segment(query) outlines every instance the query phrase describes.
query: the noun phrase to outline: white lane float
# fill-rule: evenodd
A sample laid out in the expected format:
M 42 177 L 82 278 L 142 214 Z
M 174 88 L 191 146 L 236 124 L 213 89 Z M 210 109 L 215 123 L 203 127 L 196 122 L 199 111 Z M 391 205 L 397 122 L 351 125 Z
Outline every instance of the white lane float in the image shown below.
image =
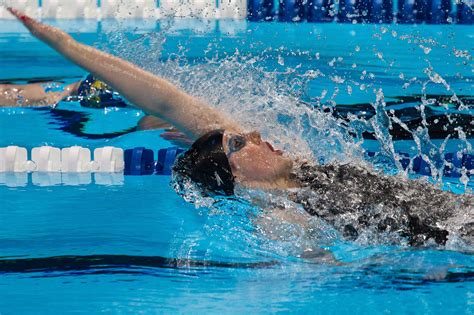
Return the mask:
M 26 172 L 35 170 L 35 166 L 32 161 L 28 161 L 27 156 L 27 150 L 24 148 L 16 146 L 9 146 L 4 148 L 0 148 L 0 172 Z

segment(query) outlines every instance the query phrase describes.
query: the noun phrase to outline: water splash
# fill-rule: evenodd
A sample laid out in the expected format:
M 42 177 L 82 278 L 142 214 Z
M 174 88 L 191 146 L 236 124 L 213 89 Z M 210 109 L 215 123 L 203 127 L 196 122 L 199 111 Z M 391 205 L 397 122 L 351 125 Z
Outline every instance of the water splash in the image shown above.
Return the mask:
M 367 152 L 372 147 L 377 147 L 378 157 L 370 160 L 371 166 L 397 173 L 405 179 L 411 175 L 417 155 L 428 165 L 434 182 L 443 183 L 443 170 L 447 163 L 444 159 L 444 154 L 453 151 L 452 140 L 457 138 L 456 152 L 472 153 L 472 145 L 465 128 L 470 126 L 458 126 L 455 134 L 448 134 L 442 139 L 432 139 L 430 134 L 433 126 L 430 120 L 434 113 L 440 114 L 438 107 L 442 106 L 445 111 L 442 115 L 450 125 L 455 124 L 454 115 L 460 113 L 472 114 L 470 106 L 457 93 L 456 82 L 448 75 L 444 75 L 430 60 L 441 53 L 448 54 L 454 53 L 454 59 L 471 60 L 460 48 L 451 49 L 433 38 L 425 38 L 416 32 L 409 34 L 392 26 L 375 29 L 374 43 L 366 47 L 361 41 L 346 55 L 329 55 L 319 51 L 267 46 L 260 50 L 252 50 L 253 45 L 244 40 L 238 41 L 235 50 L 224 49 L 221 38 L 210 39 L 204 51 L 204 57 L 192 58 L 192 38 L 170 44 L 167 34 L 174 22 L 168 22 L 161 26 L 161 31 L 132 38 L 125 34 L 117 33 L 111 35 L 112 45 L 111 51 L 136 63 L 148 70 L 171 81 L 186 91 L 229 113 L 247 128 L 260 130 L 264 138 L 274 142 L 277 147 L 291 153 L 294 158 L 322 163 L 350 163 L 359 167 L 367 168 Z M 382 44 L 377 44 L 379 40 L 386 40 L 420 50 L 420 61 L 426 64 L 421 72 L 399 71 L 399 64 Z M 394 89 L 386 84 L 398 85 L 398 89 L 404 93 L 419 92 L 419 101 L 411 105 L 409 118 L 418 119 L 419 123 L 413 124 L 405 117 L 404 106 L 393 101 Z M 394 139 L 393 130 L 397 128 L 405 132 L 409 143 L 408 150 L 412 155 L 407 170 L 401 166 L 400 144 Z M 346 100 L 359 95 L 372 98 L 363 111 L 358 111 L 356 104 L 342 116 L 338 114 L 341 110 L 341 98 Z M 298 227 L 291 225 L 278 230 L 285 235 L 294 248 L 304 249 L 308 236 L 298 237 Z M 195 195 L 190 200 L 199 206 L 217 210 L 215 202 Z M 363 56 L 354 59 L 354 54 L 373 54 L 372 60 L 384 70 L 363 63 Z M 335 232 L 328 232 L 330 236 L 309 238 L 319 243 L 333 242 L 338 239 Z M 468 171 L 463 168 L 460 182 L 468 192 L 469 179 Z M 359 242 L 367 244 L 374 236 L 367 232 L 360 234 Z M 321 226 L 322 222 L 314 222 L 314 230 L 323 231 L 332 230 Z M 319 82 L 322 88 L 314 93 L 314 82 Z M 172 46 L 172 53 L 167 52 L 167 44 Z M 441 97 L 442 93 L 448 95 L 447 101 Z M 374 139 L 365 139 L 368 132 Z M 381 243 L 389 240 L 379 239 Z

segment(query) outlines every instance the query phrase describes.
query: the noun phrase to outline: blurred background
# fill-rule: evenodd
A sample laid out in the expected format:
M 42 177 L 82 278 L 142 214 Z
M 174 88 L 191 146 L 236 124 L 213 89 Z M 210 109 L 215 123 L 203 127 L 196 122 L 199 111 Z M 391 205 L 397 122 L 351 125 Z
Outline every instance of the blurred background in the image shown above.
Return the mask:
M 473 20 L 472 8 L 473 0 L 299 0 L 137 0 L 133 1 L 99 0 L 12 0 L 1 2 L 6 6 L 14 6 L 25 11 L 30 15 L 37 18 L 47 18 L 70 19 L 82 18 L 91 19 L 126 18 L 135 19 L 139 18 L 188 17 L 215 19 L 248 19 L 252 21 L 271 21 L 275 20 L 289 22 L 330 22 L 334 21 L 348 23 L 368 22 L 373 23 L 422 23 L 445 24 L 453 23 L 472 24 Z M 0 7 L 0 18 L 12 18 L 4 9 Z

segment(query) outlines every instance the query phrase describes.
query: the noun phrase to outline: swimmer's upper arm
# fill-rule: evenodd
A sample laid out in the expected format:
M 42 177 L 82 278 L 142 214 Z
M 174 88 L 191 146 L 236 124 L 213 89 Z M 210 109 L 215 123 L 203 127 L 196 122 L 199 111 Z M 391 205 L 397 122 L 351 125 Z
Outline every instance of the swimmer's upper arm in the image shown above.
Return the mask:
M 15 10 L 9 10 L 29 29 L 32 34 L 53 48 L 74 63 L 91 72 L 109 85 L 131 102 L 148 113 L 159 117 L 171 124 L 194 139 L 211 130 L 218 129 L 232 129 L 238 132 L 242 129 L 239 124 L 222 112 L 210 106 L 203 101 L 184 92 L 168 81 L 142 69 L 131 63 L 78 42 L 64 32 L 54 27 L 43 24 L 23 15 Z

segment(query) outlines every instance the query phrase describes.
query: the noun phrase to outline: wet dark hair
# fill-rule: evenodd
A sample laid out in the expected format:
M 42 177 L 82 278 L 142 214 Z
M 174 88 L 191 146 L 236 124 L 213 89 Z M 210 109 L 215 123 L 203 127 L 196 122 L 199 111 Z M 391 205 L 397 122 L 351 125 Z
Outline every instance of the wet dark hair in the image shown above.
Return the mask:
M 173 167 L 173 177 L 178 181 L 185 179 L 189 179 L 198 185 L 204 194 L 223 194 L 228 196 L 234 194 L 234 179 L 229 162 L 222 145 L 223 140 L 224 130 L 215 130 L 207 133 L 194 142 L 190 149 L 178 157 Z

